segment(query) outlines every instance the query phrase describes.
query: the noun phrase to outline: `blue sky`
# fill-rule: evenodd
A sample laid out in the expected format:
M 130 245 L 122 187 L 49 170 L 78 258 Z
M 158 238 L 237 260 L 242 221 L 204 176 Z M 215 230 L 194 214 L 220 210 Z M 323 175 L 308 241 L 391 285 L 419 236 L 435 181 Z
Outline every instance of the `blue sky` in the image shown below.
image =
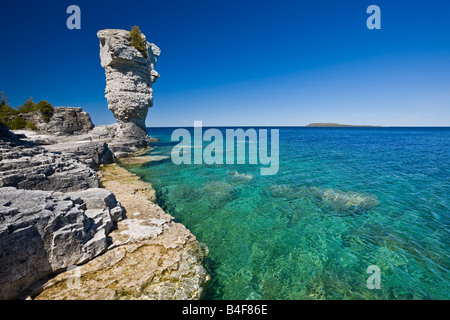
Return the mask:
M 313 122 L 330 122 L 392 126 L 450 126 L 450 1 L 359 0 L 351 1 L 252 0 L 132 1 L 19 1 L 1 1 L 0 90 L 6 91 L 12 106 L 16 107 L 32 96 L 35 101 L 47 100 L 56 106 L 79 106 L 89 112 L 96 125 L 115 123 L 104 96 L 105 74 L 100 65 L 97 31 L 106 28 L 128 29 L 137 24 L 149 40 L 163 49 L 155 68 L 162 76 L 154 85 L 154 107 L 148 111 L 147 126 L 192 126 L 194 120 L 202 120 L 204 126 L 301 126 Z M 71 3 L 81 7 L 81 30 L 69 30 L 66 26 L 66 9 Z M 368 30 L 366 8 L 373 3 L 381 8 L 381 30 Z

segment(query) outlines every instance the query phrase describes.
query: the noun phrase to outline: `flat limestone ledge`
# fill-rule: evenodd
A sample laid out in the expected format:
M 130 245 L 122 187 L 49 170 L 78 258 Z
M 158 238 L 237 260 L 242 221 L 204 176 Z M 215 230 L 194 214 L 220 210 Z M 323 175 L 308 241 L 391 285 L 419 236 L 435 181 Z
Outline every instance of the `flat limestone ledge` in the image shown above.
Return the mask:
M 146 164 L 150 162 L 156 162 L 165 161 L 171 158 L 169 156 L 157 155 L 148 155 L 148 153 L 152 148 L 153 147 L 148 147 L 142 149 L 135 153 L 125 157 L 118 158 L 117 160 L 119 164 L 129 165 L 131 164 L 136 165 L 140 164 L 141 165 Z M 157 138 L 156 141 L 158 141 Z
M 40 287 L 30 298 L 41 300 L 57 300 L 61 299 L 78 300 L 92 299 L 99 300 L 109 300 L 113 299 L 126 300 L 130 299 L 147 300 L 197 299 L 201 297 L 203 289 L 210 278 L 202 263 L 209 250 L 197 241 L 194 235 L 181 224 L 173 222 L 173 217 L 163 211 L 159 206 L 152 202 L 155 198 L 155 193 L 151 185 L 142 181 L 135 175 L 115 163 L 110 165 L 100 167 L 99 173 L 101 184 L 113 193 L 127 211 L 127 218 L 119 222 L 117 229 L 110 233 L 112 244 L 105 253 L 74 269 L 61 273 Z

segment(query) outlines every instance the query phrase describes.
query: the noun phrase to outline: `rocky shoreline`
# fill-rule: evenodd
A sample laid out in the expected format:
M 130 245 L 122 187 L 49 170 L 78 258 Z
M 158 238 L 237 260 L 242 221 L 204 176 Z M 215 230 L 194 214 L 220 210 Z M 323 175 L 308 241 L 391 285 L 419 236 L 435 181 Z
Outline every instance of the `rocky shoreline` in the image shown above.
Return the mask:
M 155 193 L 151 186 L 117 164 L 117 159 L 103 140 L 87 140 L 85 135 L 58 136 L 38 134 L 24 131 L 16 132 L 23 140 L 3 127 L 0 139 L 0 299 L 199 299 L 209 278 L 201 262 L 207 256 L 207 248 L 200 244 L 190 232 L 154 203 Z M 80 273 L 76 276 L 79 286 L 71 286 L 75 266 Z M 129 156 L 126 161 L 139 161 Z
M 178 223 L 154 203 L 155 193 L 151 187 L 117 164 L 119 159 L 126 157 L 129 162 L 143 161 L 144 157 L 133 158 L 133 154 L 149 147 L 150 139 L 144 126 L 148 109 L 153 103 L 152 84 L 160 75 L 153 69 L 161 50 L 155 45 L 146 41 L 144 35 L 137 33 L 141 43 L 139 50 L 131 44 L 131 33 L 125 30 L 109 29 L 99 31 L 101 65 L 105 68 L 106 80 L 105 98 L 118 123 L 94 127 L 89 114 L 80 108 L 55 107 L 45 119 L 37 111 L 27 114 L 27 121 L 33 124 L 36 131 L 11 131 L 0 122 L 0 299 L 199 299 L 209 278 L 202 262 L 208 252 L 184 226 Z
M 74 275 L 73 270 L 62 273 L 44 284 L 31 298 L 38 300 L 45 299 L 130 299 L 144 300 L 199 299 L 209 276 L 201 264 L 208 252 L 206 247 L 198 242 L 194 236 L 182 225 L 173 221 L 173 217 L 164 212 L 161 208 L 150 200 L 155 198 L 155 193 L 149 184 L 142 181 L 135 175 L 114 163 L 100 168 L 99 173 L 101 184 L 114 193 L 126 210 L 128 218 L 118 222 L 116 229 L 109 234 L 112 242 L 108 250 L 103 254 L 80 266 L 78 270 L 79 282 L 77 286 L 68 286 Z

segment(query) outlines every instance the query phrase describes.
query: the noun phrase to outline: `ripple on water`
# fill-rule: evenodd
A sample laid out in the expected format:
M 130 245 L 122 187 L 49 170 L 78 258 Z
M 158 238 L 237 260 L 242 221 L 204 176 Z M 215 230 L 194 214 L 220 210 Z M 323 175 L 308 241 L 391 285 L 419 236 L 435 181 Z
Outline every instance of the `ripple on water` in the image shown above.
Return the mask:
M 448 274 L 449 266 L 450 167 L 448 156 L 450 149 L 450 130 L 434 129 L 334 129 L 280 128 L 280 171 L 275 176 L 260 176 L 259 166 L 239 165 L 196 165 L 176 166 L 169 161 L 155 163 L 145 167 L 133 166 L 129 168 L 151 182 L 157 191 L 160 205 L 187 226 L 210 250 L 206 265 L 212 277 L 206 298 L 213 299 L 448 299 L 450 282 Z M 172 131 L 152 129 L 152 135 L 160 139 L 161 143 L 155 142 L 150 154 L 170 155 L 172 145 L 167 143 Z M 380 267 L 382 275 L 382 290 L 369 290 L 366 286 L 368 266 L 374 264 Z

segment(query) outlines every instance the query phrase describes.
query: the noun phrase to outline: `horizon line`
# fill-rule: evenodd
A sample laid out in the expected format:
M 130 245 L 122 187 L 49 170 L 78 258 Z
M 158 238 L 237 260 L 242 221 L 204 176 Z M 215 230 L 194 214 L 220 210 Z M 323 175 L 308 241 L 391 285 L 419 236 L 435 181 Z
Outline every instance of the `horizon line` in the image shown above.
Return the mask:
M 325 128 L 330 129 L 328 128 L 347 129 L 369 129 L 392 128 L 450 128 L 450 126 L 377 126 L 373 125 L 363 126 L 354 125 L 346 126 L 312 126 L 304 125 L 300 126 L 284 125 L 279 126 L 273 125 L 258 125 L 254 126 L 248 125 L 243 126 L 231 125 L 221 125 L 217 126 L 211 125 L 206 125 L 208 126 L 203 125 L 202 128 Z M 156 128 L 195 128 L 195 126 L 191 126 L 187 125 L 188 126 L 146 126 L 147 129 Z

